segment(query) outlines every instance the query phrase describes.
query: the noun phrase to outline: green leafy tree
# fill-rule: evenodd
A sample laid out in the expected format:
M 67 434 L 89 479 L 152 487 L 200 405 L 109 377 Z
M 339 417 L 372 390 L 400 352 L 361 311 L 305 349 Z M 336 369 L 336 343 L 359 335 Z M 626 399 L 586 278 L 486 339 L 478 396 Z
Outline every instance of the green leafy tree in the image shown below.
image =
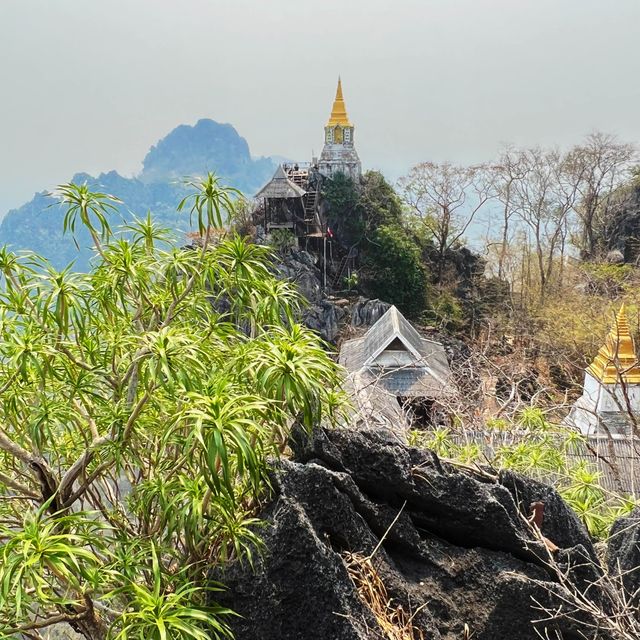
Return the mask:
M 329 205 L 329 219 L 330 225 L 343 245 L 347 246 L 368 240 L 378 227 L 384 225 L 400 225 L 403 217 L 402 204 L 397 194 L 381 173 L 374 171 L 368 171 L 362 177 L 360 183 L 356 184 L 352 178 L 340 173 L 325 184 L 322 194 Z
M 148 218 L 131 223 L 125 240 L 114 235 L 109 225 L 110 197 L 67 184 L 58 191 L 68 208 L 67 226 L 87 225 L 96 248 L 93 270 L 88 275 L 56 270 L 37 256 L 21 257 L 0 249 L 0 559 L 0 638 L 37 638 L 51 624 L 66 622 L 86 638 L 205 640 L 230 636 L 224 617 L 231 613 L 215 605 L 204 575 L 210 564 L 232 560 L 251 562 L 260 538 L 254 514 L 267 485 L 268 457 L 282 453 L 289 427 L 294 420 L 310 427 L 339 409 L 343 397 L 335 390 L 340 373 L 316 336 L 295 322 L 298 295 L 288 283 L 276 281 L 270 270 L 270 250 L 234 236 L 219 243 L 208 242 L 211 232 L 229 216 L 234 194 L 211 175 L 191 183 L 196 191 L 180 205 L 189 208 L 205 238 L 198 248 L 178 249 L 166 244 L 166 233 Z
M 403 217 L 402 204 L 393 187 L 389 184 L 381 173 L 376 171 L 367 171 L 362 178 L 361 191 L 359 205 L 368 230 L 372 230 L 382 225 L 401 224 Z
M 421 261 L 420 250 L 418 246 L 402 227 L 395 225 L 384 225 L 377 228 L 370 239 L 371 247 L 367 249 L 360 275 L 364 290 L 369 296 L 379 298 L 396 305 L 406 314 L 414 317 L 420 314 L 427 306 L 427 291 L 428 275 Z
M 345 247 L 349 247 L 360 242 L 363 238 L 365 226 L 360 205 L 360 194 L 357 186 L 353 179 L 342 173 L 338 173 L 330 180 L 326 182 L 323 188 L 323 197 L 329 206 L 329 225 L 339 242 Z

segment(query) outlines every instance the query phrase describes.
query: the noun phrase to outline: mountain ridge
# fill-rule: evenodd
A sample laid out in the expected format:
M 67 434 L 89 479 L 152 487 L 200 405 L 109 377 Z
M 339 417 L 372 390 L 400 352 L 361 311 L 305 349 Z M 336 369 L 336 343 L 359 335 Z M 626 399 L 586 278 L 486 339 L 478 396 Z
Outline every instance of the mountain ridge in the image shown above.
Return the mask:
M 270 157 L 252 158 L 248 143 L 231 124 L 202 118 L 193 125 L 185 124 L 178 125 L 149 149 L 142 163 L 142 171 L 131 177 L 124 177 L 115 170 L 106 171 L 94 176 L 85 172 L 75 173 L 70 182 L 87 184 L 91 189 L 107 192 L 119 198 L 124 203 L 118 207 L 114 226 L 145 215 L 150 211 L 154 219 L 178 234 L 183 234 L 191 228 L 188 215 L 177 213 L 176 208 L 186 191 L 181 182 L 186 176 L 201 175 L 213 170 L 226 183 L 249 195 L 254 194 L 273 173 L 277 163 Z M 8 212 L 0 223 L 0 245 L 8 245 L 11 250 L 35 252 L 49 259 L 58 270 L 73 262 L 75 270 L 88 270 L 92 254 L 88 234 L 78 233 L 79 250 L 70 235 L 62 235 L 63 211 L 47 191 L 38 191 L 30 201 Z

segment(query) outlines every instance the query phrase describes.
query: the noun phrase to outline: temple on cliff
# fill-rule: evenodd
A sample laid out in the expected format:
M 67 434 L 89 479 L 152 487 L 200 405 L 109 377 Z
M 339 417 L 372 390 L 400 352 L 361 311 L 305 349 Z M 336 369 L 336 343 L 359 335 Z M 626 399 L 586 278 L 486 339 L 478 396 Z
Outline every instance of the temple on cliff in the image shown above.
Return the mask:
M 582 395 L 573 406 L 565 422 L 577 428 L 585 435 L 596 436 L 628 437 L 633 435 L 635 422 L 640 416 L 640 370 L 635 347 L 624 305 L 623 305 L 617 315 L 604 344 L 600 349 L 594 360 L 586 369 Z
M 361 163 L 354 145 L 354 126 L 349 120 L 343 95 L 341 79 L 338 79 L 337 89 L 330 117 L 324 129 L 324 145 L 317 168 L 324 177 L 331 178 L 339 173 L 347 175 L 357 182 L 361 175 Z
M 328 121 L 324 128 L 324 145 L 320 157 L 307 162 L 286 163 L 279 166 L 273 177 L 254 197 L 262 203 L 264 232 L 268 234 L 278 230 L 288 230 L 299 240 L 304 239 L 308 243 L 309 239 L 318 238 L 325 240 L 331 234 L 322 211 L 319 194 L 324 181 L 333 179 L 339 174 L 343 174 L 358 182 L 361 175 L 361 163 L 356 150 L 354 140 L 355 128 L 348 116 L 341 81 L 339 77 L 334 101 Z

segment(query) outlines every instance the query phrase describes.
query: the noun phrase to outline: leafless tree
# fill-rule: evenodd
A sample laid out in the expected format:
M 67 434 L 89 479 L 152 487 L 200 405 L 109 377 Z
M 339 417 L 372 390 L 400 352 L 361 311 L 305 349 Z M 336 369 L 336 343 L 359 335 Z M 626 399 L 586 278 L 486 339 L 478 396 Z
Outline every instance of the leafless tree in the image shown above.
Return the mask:
M 588 640 L 596 640 L 603 637 L 612 640 L 637 640 L 640 636 L 640 619 L 637 608 L 638 593 L 629 594 L 625 588 L 623 579 L 625 572 L 619 569 L 613 572 L 605 571 L 593 560 L 584 556 L 572 563 L 560 564 L 550 549 L 544 562 L 548 571 L 556 580 L 552 583 L 530 578 L 531 582 L 549 591 L 551 602 L 545 603 L 534 599 L 534 608 L 540 612 L 540 617 L 532 622 L 537 625 L 548 625 L 561 620 L 572 625 L 578 636 Z M 535 538 L 541 541 L 546 540 L 535 523 L 530 523 Z M 593 575 L 593 579 L 587 582 L 576 580 L 576 572 Z M 550 637 L 539 632 L 540 637 L 544 640 Z M 559 633 L 556 637 L 561 640 L 563 636 Z
M 511 220 L 517 212 L 515 195 L 517 184 L 526 177 L 527 170 L 520 151 L 511 146 L 504 146 L 496 164 L 492 166 L 497 197 L 502 206 L 502 223 L 497 276 L 501 279 L 505 277 L 505 263 L 507 259 L 509 246 L 512 235 Z
M 571 172 L 579 194 L 575 209 L 581 223 L 580 247 L 586 259 L 597 257 L 598 245 L 597 237 L 609 213 L 610 195 L 628 178 L 630 169 L 637 158 L 636 149 L 632 144 L 620 142 L 615 136 L 599 132 L 595 132 L 586 137 L 584 143 L 571 149 L 567 157 L 567 169 Z
M 464 235 L 477 213 L 495 194 L 491 174 L 485 165 L 467 166 L 454 165 L 448 162 L 442 163 L 424 162 L 413 167 L 407 176 L 400 179 L 399 186 L 403 200 L 432 235 L 436 246 L 438 258 L 437 273 L 438 284 L 442 284 L 446 254 Z
M 519 172 L 518 179 L 512 183 L 513 208 L 527 229 L 530 242 L 533 247 L 538 273 L 540 294 L 543 299 L 558 263 L 562 268 L 571 221 L 570 216 L 577 199 L 577 184 L 571 181 L 567 168 L 567 157 L 558 151 L 533 148 L 517 152 Z

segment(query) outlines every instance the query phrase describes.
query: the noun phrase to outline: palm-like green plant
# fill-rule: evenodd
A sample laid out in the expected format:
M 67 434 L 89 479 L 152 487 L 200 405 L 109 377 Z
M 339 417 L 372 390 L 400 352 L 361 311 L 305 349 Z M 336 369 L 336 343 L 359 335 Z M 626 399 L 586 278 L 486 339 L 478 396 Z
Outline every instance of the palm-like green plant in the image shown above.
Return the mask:
M 436 452 L 439 456 L 446 457 L 450 457 L 455 450 L 455 446 L 451 437 L 451 432 L 449 429 L 442 427 L 438 427 L 428 434 L 429 437 L 424 438 L 424 435 L 416 434 L 414 440 L 415 444 L 431 449 Z
M 153 219 L 150 210 L 145 218 L 141 219 L 134 217 L 133 221 L 123 227 L 127 230 L 133 233 L 134 243 L 143 245 L 148 252 L 153 251 L 158 245 L 171 243 L 172 238 L 172 234 L 166 229 L 157 224 Z
M 456 452 L 456 458 L 467 464 L 475 462 L 481 458 L 481 449 L 479 445 L 475 443 L 467 443 L 458 448 Z
M 518 425 L 523 428 L 533 430 L 546 430 L 549 426 L 544 413 L 540 408 L 532 407 L 525 407 L 520 413 L 518 417 Z
M 118 618 L 118 625 L 111 628 L 109 635 L 114 640 L 207 640 L 233 637 L 228 627 L 220 618 L 232 614 L 230 610 L 216 606 L 208 606 L 200 603 L 206 593 L 205 589 L 185 583 L 179 584 L 174 588 L 171 583 L 176 579 L 172 576 L 164 576 L 156 547 L 152 544 L 150 548 L 152 563 L 150 568 L 151 586 L 131 581 L 108 594 L 108 598 L 126 595 L 130 607 Z
M 220 229 L 232 218 L 234 209 L 234 198 L 240 198 L 242 194 L 237 190 L 222 185 L 219 178 L 214 174 L 210 172 L 203 178 L 189 178 L 184 183 L 195 191 L 184 197 L 178 205 L 178 211 L 183 210 L 187 205 L 191 204 L 190 212 L 191 220 L 196 217 L 199 231 L 204 237 L 209 227 Z
M 166 246 L 166 234 L 148 217 L 130 224 L 124 237 L 113 237 L 107 216 L 116 200 L 75 185 L 63 185 L 58 192 L 69 207 L 64 227 L 73 232 L 87 225 L 99 252 L 92 271 L 87 275 L 55 270 L 37 257 L 20 257 L 0 248 L 0 495 L 0 515 L 4 527 L 0 532 L 0 631 L 7 634 L 45 627 L 53 620 L 70 620 L 91 640 L 110 638 L 197 638 L 226 636 L 223 610 L 207 604 L 206 566 L 216 562 L 252 561 L 260 547 L 255 508 L 268 491 L 268 458 L 282 452 L 289 426 L 299 418 L 308 426 L 331 417 L 341 409 L 340 372 L 316 335 L 295 323 L 301 301 L 293 287 L 273 277 L 270 250 L 235 236 L 196 249 L 182 250 Z M 236 195 L 212 176 L 195 184 L 197 190 L 180 208 L 190 203 L 201 228 L 219 224 Z
M 108 220 L 110 214 L 118 210 L 115 204 L 122 204 L 119 199 L 109 194 L 97 192 L 92 192 L 86 184 L 79 185 L 72 183 L 68 183 L 59 186 L 53 195 L 59 199 L 60 203 L 66 210 L 63 222 L 63 228 L 64 232 L 70 231 L 74 235 L 78 220 L 90 233 L 96 248 L 101 251 L 101 240 L 107 240 L 111 235 L 111 227 Z
M 328 377 L 332 378 L 338 375 L 339 368 L 326 357 L 326 352 L 317 339 L 299 324 L 294 324 L 288 327 L 276 326 L 271 329 L 268 343 L 254 342 L 254 348 L 249 352 L 246 374 L 252 376 L 258 389 L 281 404 L 289 414 L 299 417 L 304 425 L 309 428 L 320 422 L 323 412 L 323 401 L 326 397 L 326 388 L 321 381 Z
M 29 511 L 24 515 L 21 528 L 0 527 L 0 536 L 3 540 L 0 568 L 0 600 L 6 604 L 0 617 L 0 632 L 4 629 L 19 628 L 19 619 L 34 615 L 35 611 L 31 594 L 35 592 L 38 596 L 37 606 L 47 611 L 61 607 L 79 610 L 83 605 L 83 593 L 94 588 L 97 570 L 101 562 L 100 553 L 105 551 L 100 523 L 96 522 L 92 525 L 90 517 L 83 513 L 53 517 L 46 515 L 50 503 L 46 503 L 35 512 Z

